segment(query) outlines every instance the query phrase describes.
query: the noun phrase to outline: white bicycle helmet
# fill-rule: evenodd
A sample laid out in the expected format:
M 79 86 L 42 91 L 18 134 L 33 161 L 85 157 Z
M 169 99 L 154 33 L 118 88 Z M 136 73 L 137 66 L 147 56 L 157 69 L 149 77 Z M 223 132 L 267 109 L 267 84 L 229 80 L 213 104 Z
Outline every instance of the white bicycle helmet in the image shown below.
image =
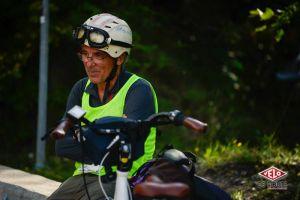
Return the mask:
M 73 36 L 79 43 L 107 52 L 111 57 L 116 58 L 120 56 L 121 54 L 125 52 L 129 54 L 132 47 L 132 33 L 130 28 L 128 24 L 123 20 L 113 15 L 106 13 L 98 14 L 91 17 L 84 22 L 84 24 L 77 28 L 73 32 Z

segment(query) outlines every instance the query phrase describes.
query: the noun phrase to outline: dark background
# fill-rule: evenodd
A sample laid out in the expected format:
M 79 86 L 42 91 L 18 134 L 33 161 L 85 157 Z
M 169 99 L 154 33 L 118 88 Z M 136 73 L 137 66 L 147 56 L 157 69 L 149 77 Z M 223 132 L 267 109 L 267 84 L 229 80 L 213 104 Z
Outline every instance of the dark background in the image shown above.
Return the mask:
M 178 129 L 183 133 L 171 139 L 162 137 L 161 144 L 167 141 L 192 150 L 197 147 L 201 148 L 217 140 L 225 142 L 235 138 L 254 147 L 264 135 L 273 135 L 280 143 L 292 149 L 299 141 L 299 109 L 300 89 L 297 81 L 281 81 L 276 78 L 277 73 L 286 70 L 296 70 L 297 66 L 291 64 L 299 53 L 300 21 L 299 4 L 295 1 L 267 1 L 233 0 L 226 1 L 216 0 L 205 1 L 193 0 L 150 0 L 146 1 L 130 0 L 91 1 L 53 0 L 50 4 L 48 94 L 48 111 L 47 116 L 48 130 L 63 116 L 67 96 L 73 84 L 85 75 L 82 65 L 76 56 L 75 45 L 71 37 L 72 29 L 82 24 L 88 17 L 101 12 L 109 12 L 126 20 L 132 29 L 134 47 L 125 68 L 149 80 L 153 85 L 157 93 L 159 102 L 159 112 L 178 109 L 209 124 L 209 133 L 203 137 L 188 135 L 186 130 Z M 41 1 L 11 1 L 1 1 L 0 62 L 0 141 L 0 163 L 16 167 L 30 167 L 34 164 L 36 138 L 39 60 L 39 18 L 41 14 Z M 263 21 L 257 16 L 251 17 L 249 12 L 258 8 L 264 12 L 268 7 L 275 12 L 272 17 Z M 47 140 L 47 155 L 54 155 L 53 141 Z M 165 130 L 171 134 L 179 130 L 170 128 Z M 254 30 L 264 25 L 266 29 L 258 32 Z

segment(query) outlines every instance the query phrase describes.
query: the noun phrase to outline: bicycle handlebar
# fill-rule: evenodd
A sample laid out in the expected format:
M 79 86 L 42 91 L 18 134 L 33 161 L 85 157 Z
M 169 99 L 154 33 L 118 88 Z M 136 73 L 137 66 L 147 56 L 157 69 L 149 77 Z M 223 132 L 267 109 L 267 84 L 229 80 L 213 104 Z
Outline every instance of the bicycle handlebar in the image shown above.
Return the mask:
M 180 111 L 176 110 L 169 112 L 162 112 L 154 114 L 144 120 L 132 120 L 127 118 L 119 117 L 105 117 L 97 120 L 92 123 L 88 124 L 87 126 L 92 128 L 96 133 L 103 134 L 116 134 L 120 132 L 127 132 L 130 130 L 140 130 L 140 128 L 147 128 L 170 124 L 177 125 L 182 125 L 187 128 L 191 129 L 199 133 L 205 133 L 207 130 L 207 124 L 200 121 L 191 117 L 184 117 Z M 74 125 L 83 122 L 87 123 L 88 122 L 83 116 L 81 119 L 75 118 L 69 114 L 58 126 L 51 131 L 50 136 L 54 139 L 60 139 L 64 137 L 70 128 L 74 127 Z

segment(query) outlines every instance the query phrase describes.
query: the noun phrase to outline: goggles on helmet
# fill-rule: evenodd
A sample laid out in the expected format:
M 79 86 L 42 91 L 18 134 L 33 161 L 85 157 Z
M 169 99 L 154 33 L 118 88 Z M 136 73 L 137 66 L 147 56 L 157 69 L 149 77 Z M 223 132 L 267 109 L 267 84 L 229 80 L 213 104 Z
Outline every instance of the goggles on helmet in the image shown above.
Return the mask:
M 81 44 L 83 44 L 85 40 L 86 39 L 87 39 L 89 46 L 95 48 L 102 48 L 108 46 L 109 44 L 123 47 L 128 48 L 132 48 L 132 45 L 128 43 L 120 41 L 114 40 L 113 40 L 105 30 L 90 26 L 86 25 L 82 25 L 82 26 L 76 28 L 73 32 L 73 38 Z

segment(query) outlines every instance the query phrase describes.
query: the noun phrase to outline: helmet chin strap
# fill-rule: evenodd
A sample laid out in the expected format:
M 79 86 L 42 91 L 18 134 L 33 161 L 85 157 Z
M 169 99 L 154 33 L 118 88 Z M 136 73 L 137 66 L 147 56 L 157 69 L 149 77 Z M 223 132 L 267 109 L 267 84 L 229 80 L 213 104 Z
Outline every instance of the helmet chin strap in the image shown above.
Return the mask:
M 114 59 L 114 65 L 109 75 L 106 79 L 105 81 L 108 85 L 109 83 L 115 76 L 117 72 L 118 67 L 117 64 L 117 59 Z
M 109 75 L 106 79 L 105 82 L 106 82 L 104 94 L 104 98 L 102 99 L 106 99 L 108 97 L 110 85 L 110 81 L 113 80 L 116 75 L 118 67 L 117 63 L 117 59 L 114 60 L 114 65 Z

